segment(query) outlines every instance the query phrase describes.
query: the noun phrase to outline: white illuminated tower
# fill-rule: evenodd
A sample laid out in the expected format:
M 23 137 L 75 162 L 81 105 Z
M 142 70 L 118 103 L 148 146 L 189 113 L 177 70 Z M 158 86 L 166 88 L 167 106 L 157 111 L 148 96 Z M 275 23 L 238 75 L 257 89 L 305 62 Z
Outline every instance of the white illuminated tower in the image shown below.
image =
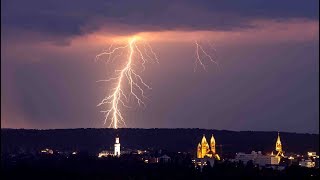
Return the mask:
M 119 157 L 120 155 L 120 146 L 119 137 L 116 137 L 114 147 L 114 155 Z

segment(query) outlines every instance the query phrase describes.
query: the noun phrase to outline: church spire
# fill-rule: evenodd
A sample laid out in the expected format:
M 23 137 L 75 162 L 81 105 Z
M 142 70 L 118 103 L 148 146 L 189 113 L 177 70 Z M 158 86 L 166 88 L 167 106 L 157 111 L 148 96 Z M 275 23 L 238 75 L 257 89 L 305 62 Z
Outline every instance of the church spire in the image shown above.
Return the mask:
M 202 145 L 206 145 L 207 143 L 207 141 L 205 135 L 203 133 L 203 137 L 201 143 Z
M 197 158 L 201 158 L 202 157 L 201 152 L 201 144 L 199 143 L 197 147 Z
M 210 148 L 213 154 L 217 153 L 216 152 L 215 143 L 215 141 L 213 134 L 210 140 Z
M 282 152 L 282 146 L 279 133 L 278 131 L 278 135 L 276 143 L 276 151 L 281 152 Z
M 201 156 L 203 159 L 208 152 L 209 150 L 209 144 L 208 144 L 205 136 L 203 133 L 203 137 L 201 143 Z
M 278 162 L 280 162 L 281 157 L 284 157 L 284 154 L 282 148 L 282 144 L 280 138 L 279 132 L 278 131 L 278 135 L 276 143 L 276 149 L 277 153 L 276 157 L 278 158 Z

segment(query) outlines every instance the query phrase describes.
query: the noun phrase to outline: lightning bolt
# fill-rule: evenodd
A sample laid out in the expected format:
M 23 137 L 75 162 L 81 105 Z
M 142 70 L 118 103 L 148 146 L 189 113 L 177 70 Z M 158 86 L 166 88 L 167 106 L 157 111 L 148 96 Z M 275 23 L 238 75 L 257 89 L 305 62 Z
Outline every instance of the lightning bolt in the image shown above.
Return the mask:
M 150 44 L 145 41 L 141 41 L 139 37 L 133 37 L 128 39 L 128 43 L 124 45 L 113 47 L 113 44 L 106 50 L 96 56 L 96 61 L 98 60 L 103 56 L 108 56 L 106 62 L 111 63 L 117 58 L 123 56 L 123 53 L 128 49 L 125 66 L 121 70 L 115 70 L 116 76 L 108 79 L 96 81 L 99 82 L 107 82 L 111 81 L 115 82 L 115 87 L 111 89 L 111 93 L 105 97 L 97 106 L 108 105 L 108 109 L 100 112 L 103 112 L 105 115 L 104 125 L 110 120 L 109 128 L 117 129 L 119 127 L 125 127 L 126 125 L 124 118 L 121 112 L 122 107 L 130 107 L 126 105 L 129 101 L 131 96 L 135 100 L 136 100 L 139 106 L 145 106 L 144 99 L 147 98 L 145 95 L 144 89 L 153 89 L 144 82 L 141 76 L 137 73 L 136 69 L 137 63 L 140 63 L 143 72 L 145 69 L 145 64 L 148 62 L 154 62 L 159 63 L 157 55 L 154 52 Z M 138 41 L 142 43 L 143 50 L 139 46 Z
M 209 61 L 217 65 L 217 66 L 219 70 L 219 63 L 215 60 L 214 59 L 203 47 L 198 41 L 194 41 L 196 47 L 195 48 L 195 60 L 194 73 L 196 70 L 198 65 L 199 65 L 206 71 L 207 71 L 206 67 L 206 63 L 205 65 L 204 61 Z M 209 45 L 211 50 L 216 51 L 216 50 L 210 42 L 208 42 Z

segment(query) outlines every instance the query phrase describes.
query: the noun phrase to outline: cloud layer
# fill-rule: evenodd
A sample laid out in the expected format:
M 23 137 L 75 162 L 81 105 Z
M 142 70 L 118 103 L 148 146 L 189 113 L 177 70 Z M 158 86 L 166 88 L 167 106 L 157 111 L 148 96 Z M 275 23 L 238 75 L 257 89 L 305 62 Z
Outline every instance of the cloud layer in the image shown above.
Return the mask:
M 304 1 L 298 0 L 283 1 L 273 0 L 264 1 L 258 0 L 237 1 L 203 0 L 177 0 L 173 1 L 169 0 L 156 1 L 144 0 L 112 0 L 108 1 L 98 0 L 89 1 L 85 0 L 72 0 L 68 1 L 60 0 L 51 1 L 35 0 L 26 1 L 16 0 L 5 0 L 1 2 L 2 4 L 2 22 L 5 32 L 9 34 L 11 30 L 36 32 L 51 36 L 65 38 L 82 35 L 103 29 L 112 33 L 123 34 L 150 31 L 156 31 L 179 30 L 190 31 L 199 30 L 203 31 L 214 30 L 226 30 L 228 31 L 245 28 L 253 28 L 252 21 L 261 20 L 271 20 L 285 21 L 289 19 L 301 19 L 316 20 L 318 16 L 319 1 L 315 0 Z

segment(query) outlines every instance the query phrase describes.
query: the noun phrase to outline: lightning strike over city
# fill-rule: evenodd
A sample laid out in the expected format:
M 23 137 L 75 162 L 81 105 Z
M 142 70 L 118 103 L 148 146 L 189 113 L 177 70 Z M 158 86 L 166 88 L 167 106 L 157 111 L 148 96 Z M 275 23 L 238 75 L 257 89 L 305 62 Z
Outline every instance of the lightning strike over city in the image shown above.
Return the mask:
M 75 179 L 79 180 L 101 179 L 105 180 L 124 179 L 213 179 L 221 177 L 249 177 L 256 180 L 271 177 L 309 179 L 320 176 L 319 165 L 320 156 L 319 135 L 319 6 L 319 0 L 248 0 L 244 1 L 200 0 L 79 0 L 75 1 L 43 0 L 1 0 L 1 117 L 1 179 Z
M 197 41 L 194 41 L 196 47 L 195 48 L 195 57 L 194 68 L 194 72 L 196 71 L 198 66 L 200 65 L 203 69 L 205 71 L 207 71 L 206 66 L 207 63 L 206 62 L 208 61 L 217 65 L 217 66 L 219 70 L 219 63 L 212 57 L 211 53 L 207 52 L 203 46 L 205 45 L 201 45 L 201 43 Z M 210 48 L 206 48 L 210 50 L 210 52 L 216 52 L 216 50 L 210 42 L 209 41 L 207 46 Z
M 101 53 L 96 56 L 96 61 L 107 55 L 106 63 L 112 63 L 116 59 L 120 57 L 125 57 L 125 64 L 121 69 L 115 70 L 116 75 L 108 79 L 96 81 L 99 82 L 114 82 L 114 88 L 111 89 L 111 93 L 106 96 L 97 106 L 108 106 L 106 110 L 100 111 L 105 114 L 104 125 L 110 120 L 109 128 L 113 128 L 116 129 L 120 127 L 126 127 L 125 119 L 122 113 L 122 108 L 124 107 L 131 108 L 127 105 L 131 97 L 136 101 L 139 106 L 145 107 L 144 99 L 148 99 L 145 95 L 145 90 L 152 89 L 149 85 L 144 82 L 142 78 L 138 73 L 138 68 L 139 64 L 142 69 L 141 71 L 145 71 L 145 64 L 148 62 L 153 62 L 159 63 L 158 58 L 151 46 L 151 45 L 139 37 L 134 36 L 134 37 L 129 38 L 127 44 L 113 47 L 114 44 L 111 45 L 108 50 Z

